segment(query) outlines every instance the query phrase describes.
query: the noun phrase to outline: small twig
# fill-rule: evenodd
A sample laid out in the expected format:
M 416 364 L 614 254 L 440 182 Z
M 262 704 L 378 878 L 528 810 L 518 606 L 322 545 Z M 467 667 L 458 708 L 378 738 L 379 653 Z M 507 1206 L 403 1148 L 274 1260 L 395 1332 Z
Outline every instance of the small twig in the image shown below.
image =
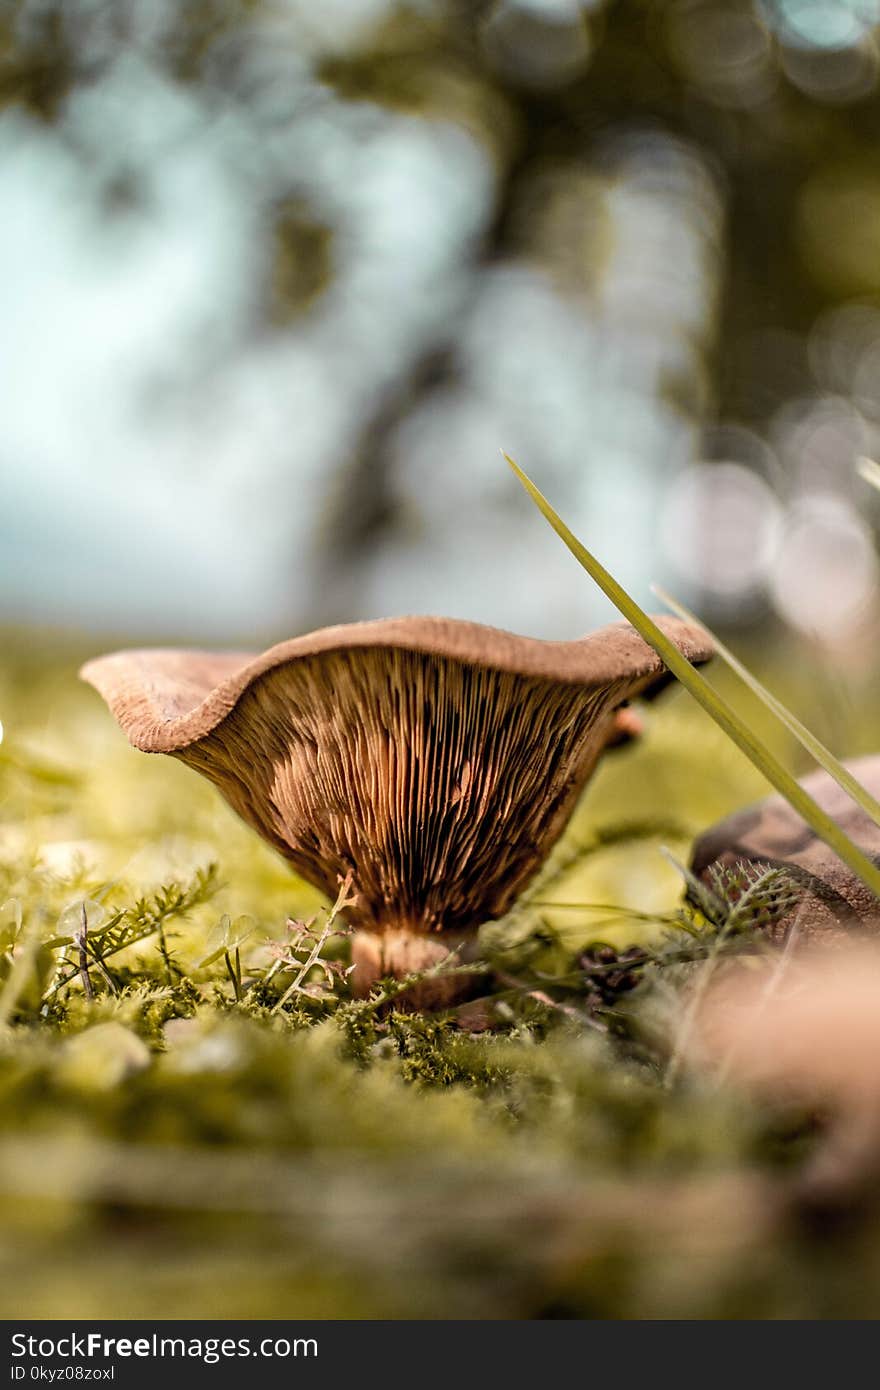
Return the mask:
M 94 991 L 89 971 L 88 951 L 87 946 L 88 920 L 85 901 L 81 905 L 81 930 L 75 934 L 75 941 L 78 947 L 79 959 L 79 970 L 83 983 L 86 998 L 90 1001 L 94 999 Z
M 231 980 L 236 1001 L 241 1002 L 242 996 L 241 971 L 240 948 L 235 948 L 235 962 L 231 957 L 229 951 L 224 951 L 224 958 L 228 974 Z
M 94 940 L 84 942 L 87 948 L 95 962 L 102 977 L 113 994 L 118 995 L 120 991 L 115 980 L 104 961 L 97 944 Z
M 157 928 L 158 940 L 158 949 L 163 962 L 166 976 L 166 982 L 170 985 L 174 985 L 174 968 L 165 933 L 164 923 L 160 921 Z
M 329 937 L 334 934 L 334 925 L 337 915 L 356 900 L 349 895 L 354 874 L 350 870 L 342 883 L 336 900 L 328 913 L 324 926 L 314 940 L 305 961 L 301 964 L 294 979 L 270 1011 L 272 1015 L 277 1014 L 294 994 L 302 992 L 303 982 L 314 967 L 321 966 L 327 972 L 326 963 L 321 960 L 321 953 Z

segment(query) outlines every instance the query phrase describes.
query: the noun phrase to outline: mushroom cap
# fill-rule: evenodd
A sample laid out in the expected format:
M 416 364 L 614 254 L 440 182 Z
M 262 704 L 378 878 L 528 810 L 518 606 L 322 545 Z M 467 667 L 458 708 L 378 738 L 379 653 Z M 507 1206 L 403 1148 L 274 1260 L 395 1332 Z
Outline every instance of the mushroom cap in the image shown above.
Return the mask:
M 796 917 L 801 936 L 826 939 L 841 938 L 856 928 L 875 932 L 880 930 L 880 905 L 872 892 L 810 828 L 781 795 L 775 794 L 720 821 L 697 839 L 692 856 L 692 871 L 707 882 L 713 863 L 731 867 L 738 863 L 768 864 L 783 868 L 803 891 L 795 906 L 769 929 L 770 938 L 783 939 Z M 829 774 L 819 769 L 801 780 L 801 785 L 868 856 L 880 864 L 880 828 L 848 795 Z M 846 766 L 875 797 L 880 796 L 880 756 L 870 756 L 848 762 Z
M 171 650 L 125 651 L 88 662 L 80 674 L 101 693 L 132 744 L 141 751 L 171 753 L 212 780 L 237 812 L 284 855 L 307 880 L 334 896 L 339 876 L 353 870 L 358 903 L 347 915 L 355 925 L 381 930 L 450 931 L 473 928 L 505 911 L 556 840 L 604 747 L 622 734 L 616 713 L 627 700 L 669 679 L 660 659 L 630 626 L 621 622 L 569 643 L 541 641 L 462 621 L 418 616 L 331 627 L 284 642 L 259 655 Z M 712 645 L 700 629 L 665 616 L 657 621 L 692 662 L 708 660 Z

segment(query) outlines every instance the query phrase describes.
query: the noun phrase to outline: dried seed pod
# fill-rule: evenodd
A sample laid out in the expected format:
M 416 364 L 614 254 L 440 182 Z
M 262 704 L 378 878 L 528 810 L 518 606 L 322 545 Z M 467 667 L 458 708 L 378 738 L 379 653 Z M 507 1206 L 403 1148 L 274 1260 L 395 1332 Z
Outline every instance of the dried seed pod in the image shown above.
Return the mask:
M 522 638 L 484 626 L 438 618 L 403 618 L 327 628 L 283 643 L 258 656 L 169 650 L 123 652 L 89 662 L 81 675 L 99 690 L 136 749 L 169 753 L 212 780 L 235 810 L 311 882 L 333 897 L 339 877 L 351 871 L 358 902 L 346 914 L 356 929 L 354 982 L 361 991 L 385 973 L 400 976 L 426 968 L 473 936 L 478 925 L 505 912 L 556 841 L 605 746 L 632 735 L 637 726 L 622 705 L 669 679 L 660 659 L 629 625 L 616 624 L 571 643 Z M 712 651 L 704 632 L 674 619 L 658 620 L 689 660 L 705 661 Z M 453 981 L 437 981 L 434 996 L 447 1001 Z
M 872 892 L 807 825 L 782 796 L 774 795 L 719 822 L 697 839 L 692 858 L 692 871 L 711 886 L 713 865 L 732 869 L 741 864 L 765 864 L 783 868 L 801 892 L 795 905 L 767 928 L 771 939 L 783 939 L 796 918 L 801 935 L 826 939 L 846 936 L 854 928 L 875 931 L 880 927 L 880 905 Z M 880 863 L 880 829 L 825 771 L 816 771 L 802 780 L 802 785 L 819 804 L 871 858 Z M 875 796 L 880 795 L 880 756 L 871 756 L 847 764 L 855 777 Z

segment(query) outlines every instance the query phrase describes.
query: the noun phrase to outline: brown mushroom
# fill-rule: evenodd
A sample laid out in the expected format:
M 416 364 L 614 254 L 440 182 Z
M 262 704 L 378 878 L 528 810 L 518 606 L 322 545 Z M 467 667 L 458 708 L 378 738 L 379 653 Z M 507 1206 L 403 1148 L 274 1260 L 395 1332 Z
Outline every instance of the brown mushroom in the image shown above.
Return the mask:
M 731 867 L 739 863 L 766 864 L 782 868 L 802 891 L 792 909 L 773 924 L 768 933 L 773 939 L 783 939 L 796 919 L 801 938 L 841 939 L 854 929 L 873 931 L 880 929 L 880 906 L 874 894 L 804 822 L 781 795 L 773 795 L 720 821 L 697 839 L 692 856 L 692 870 L 710 885 L 712 866 Z M 819 770 L 801 780 L 804 788 L 866 854 L 880 862 L 880 829 L 827 772 Z M 880 756 L 871 756 L 846 764 L 853 774 L 875 797 L 880 795 Z
M 234 809 L 314 885 L 335 896 L 339 877 L 352 871 L 357 901 L 347 914 L 353 926 L 354 986 L 364 993 L 378 977 L 421 971 L 473 937 L 479 924 L 504 914 L 556 841 L 605 746 L 630 735 L 636 726 L 621 709 L 629 699 L 665 682 L 669 675 L 652 649 L 627 624 L 615 624 L 571 643 L 541 641 L 474 624 L 438 618 L 400 618 L 328 628 L 281 643 L 258 656 L 167 650 L 127 651 L 90 661 L 81 674 L 100 692 L 136 749 L 171 754 L 212 780 Z M 705 661 L 712 651 L 704 632 L 667 617 L 658 620 L 689 660 Z M 445 1003 L 462 990 L 460 980 L 437 980 L 419 1002 Z

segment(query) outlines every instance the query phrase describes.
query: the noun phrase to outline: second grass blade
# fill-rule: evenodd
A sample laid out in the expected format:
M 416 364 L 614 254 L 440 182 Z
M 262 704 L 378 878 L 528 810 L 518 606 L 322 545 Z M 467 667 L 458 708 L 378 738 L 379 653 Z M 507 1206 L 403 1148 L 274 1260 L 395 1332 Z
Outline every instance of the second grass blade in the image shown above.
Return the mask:
M 574 556 L 625 617 L 662 659 L 664 663 L 713 719 L 813 830 L 880 899 L 880 871 L 839 826 L 831 819 L 727 703 L 687 660 L 673 643 L 568 528 L 533 482 L 506 453 L 505 458 L 527 492 Z
M 720 639 L 696 616 L 659 586 L 655 585 L 652 589 L 666 606 L 684 620 L 699 625 L 708 633 L 718 654 L 754 693 L 789 730 L 802 746 L 815 760 L 852 798 L 876 824 L 880 827 L 880 803 L 835 756 L 785 705 L 764 686 Z

